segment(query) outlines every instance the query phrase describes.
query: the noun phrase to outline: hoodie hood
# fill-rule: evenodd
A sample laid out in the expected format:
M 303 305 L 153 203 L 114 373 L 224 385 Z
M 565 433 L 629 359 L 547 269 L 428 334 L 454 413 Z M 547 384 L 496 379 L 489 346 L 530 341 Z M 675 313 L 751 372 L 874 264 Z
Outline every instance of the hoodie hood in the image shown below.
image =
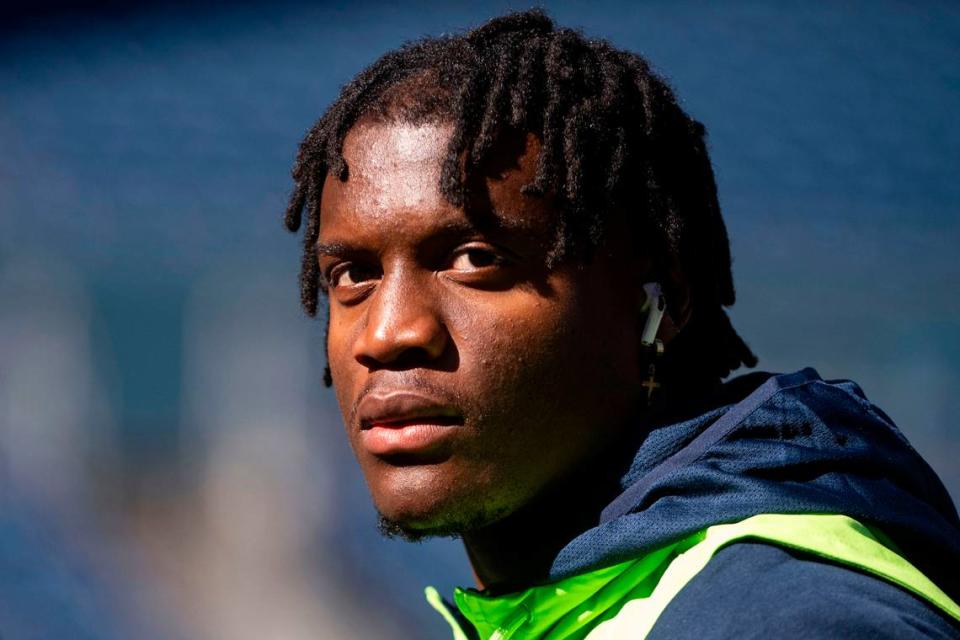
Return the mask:
M 951 498 L 935 473 L 915 451 L 890 419 L 867 399 L 855 382 L 823 380 L 812 367 L 796 373 L 779 375 L 751 374 L 727 383 L 725 393 L 743 398 L 690 419 L 654 427 L 645 437 L 628 472 L 620 479 L 623 492 L 604 509 L 599 525 L 578 536 L 560 551 L 551 568 L 550 580 L 558 580 L 641 556 L 712 525 L 737 521 L 763 513 L 825 513 L 846 515 L 883 531 L 913 564 L 956 600 L 960 594 L 960 577 L 953 568 L 960 566 L 960 522 Z M 744 398 L 742 388 L 753 389 Z

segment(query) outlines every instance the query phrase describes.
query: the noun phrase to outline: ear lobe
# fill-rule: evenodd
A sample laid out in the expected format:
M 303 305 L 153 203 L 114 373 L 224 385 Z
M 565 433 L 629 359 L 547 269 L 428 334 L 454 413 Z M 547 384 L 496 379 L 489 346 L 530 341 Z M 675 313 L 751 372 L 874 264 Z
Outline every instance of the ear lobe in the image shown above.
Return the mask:
M 658 334 L 658 338 L 665 346 L 679 333 L 680 329 L 674 321 L 670 313 L 666 313 L 660 325 L 660 330 Z
M 660 326 L 666 311 L 666 301 L 659 282 L 648 282 L 643 285 L 645 297 L 641 312 L 645 314 L 644 324 L 641 334 L 641 345 L 645 347 L 652 347 L 657 339 Z
M 669 303 L 659 282 L 648 282 L 643 285 L 645 297 L 641 310 L 643 317 L 643 325 L 640 336 L 641 345 L 645 347 L 652 347 L 658 339 L 663 345 L 668 344 L 679 332 L 686 323 L 689 317 L 689 296 L 685 295 L 687 291 L 685 287 L 678 287 L 676 291 L 682 295 L 679 306 Z M 679 324 L 675 319 L 675 314 L 679 314 L 681 318 Z
M 671 338 L 682 330 L 690 320 L 693 311 L 691 302 L 690 289 L 686 276 L 675 259 L 668 272 L 668 279 L 664 288 L 668 295 L 668 307 L 666 317 L 663 324 L 665 333 L 661 338 L 666 344 L 667 336 Z

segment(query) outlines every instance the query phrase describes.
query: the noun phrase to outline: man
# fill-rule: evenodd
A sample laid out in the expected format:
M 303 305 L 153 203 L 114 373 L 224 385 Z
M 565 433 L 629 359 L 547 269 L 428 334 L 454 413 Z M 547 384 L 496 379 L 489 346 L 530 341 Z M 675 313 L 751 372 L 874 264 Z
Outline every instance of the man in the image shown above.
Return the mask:
M 680 109 L 670 89 L 638 56 L 555 26 L 542 12 L 507 15 L 461 36 L 422 40 L 389 53 L 355 78 L 307 135 L 299 150 L 286 225 L 295 232 L 307 212 L 301 283 L 303 305 L 314 315 L 320 292 L 329 296 L 327 383 L 334 387 L 350 440 L 387 533 L 415 539 L 438 534 L 462 536 L 479 588 L 458 590 L 451 604 L 428 588 L 428 600 L 451 624 L 456 638 L 960 637 L 960 522 L 944 487 L 881 411 L 870 404 L 852 382 L 824 382 L 810 369 L 787 375 L 752 374 L 721 383 L 731 370 L 757 362 L 722 310 L 734 302 L 729 250 L 702 127 Z

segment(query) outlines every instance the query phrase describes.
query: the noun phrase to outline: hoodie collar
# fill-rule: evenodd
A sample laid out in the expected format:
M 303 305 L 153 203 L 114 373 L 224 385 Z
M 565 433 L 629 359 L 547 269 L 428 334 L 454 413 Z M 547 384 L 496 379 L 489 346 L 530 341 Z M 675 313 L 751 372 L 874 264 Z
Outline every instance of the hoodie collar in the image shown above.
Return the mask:
M 645 597 L 651 593 L 669 559 L 673 558 L 678 542 L 636 559 L 517 592 L 499 595 L 473 589 L 455 589 L 454 600 L 459 613 L 473 626 L 479 637 L 501 640 L 538 638 L 549 632 L 552 639 L 561 640 L 582 632 L 584 627 L 597 620 L 602 620 L 611 609 L 622 602 L 623 594 L 628 591 L 638 597 Z M 463 638 L 469 637 L 465 631 L 456 627 Z M 430 604 L 444 614 L 435 601 Z M 436 592 L 428 590 L 428 601 Z M 453 625 L 452 616 L 443 615 Z

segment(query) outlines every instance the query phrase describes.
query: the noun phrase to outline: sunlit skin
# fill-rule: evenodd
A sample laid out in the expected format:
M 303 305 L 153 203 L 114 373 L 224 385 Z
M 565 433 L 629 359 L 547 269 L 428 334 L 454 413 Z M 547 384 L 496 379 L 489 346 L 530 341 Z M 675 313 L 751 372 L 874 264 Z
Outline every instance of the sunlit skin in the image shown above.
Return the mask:
M 453 127 L 442 123 L 414 124 L 361 120 L 348 132 L 343 150 L 350 172 L 346 182 L 327 176 L 322 196 L 318 259 L 330 297 L 329 362 L 348 437 L 380 514 L 412 532 L 462 533 L 480 586 L 497 586 L 541 579 L 555 546 L 570 538 L 570 528 L 587 526 L 569 512 L 579 506 L 590 511 L 589 499 L 557 492 L 629 429 L 644 392 L 638 359 L 641 287 L 650 265 L 641 255 L 630 259 L 630 244 L 603 247 L 587 265 L 563 262 L 548 269 L 546 257 L 555 236 L 556 213 L 549 199 L 521 194 L 520 187 L 533 180 L 540 143 L 530 134 L 501 149 L 482 177 L 479 194 L 464 208 L 451 205 L 439 192 L 440 168 Z

